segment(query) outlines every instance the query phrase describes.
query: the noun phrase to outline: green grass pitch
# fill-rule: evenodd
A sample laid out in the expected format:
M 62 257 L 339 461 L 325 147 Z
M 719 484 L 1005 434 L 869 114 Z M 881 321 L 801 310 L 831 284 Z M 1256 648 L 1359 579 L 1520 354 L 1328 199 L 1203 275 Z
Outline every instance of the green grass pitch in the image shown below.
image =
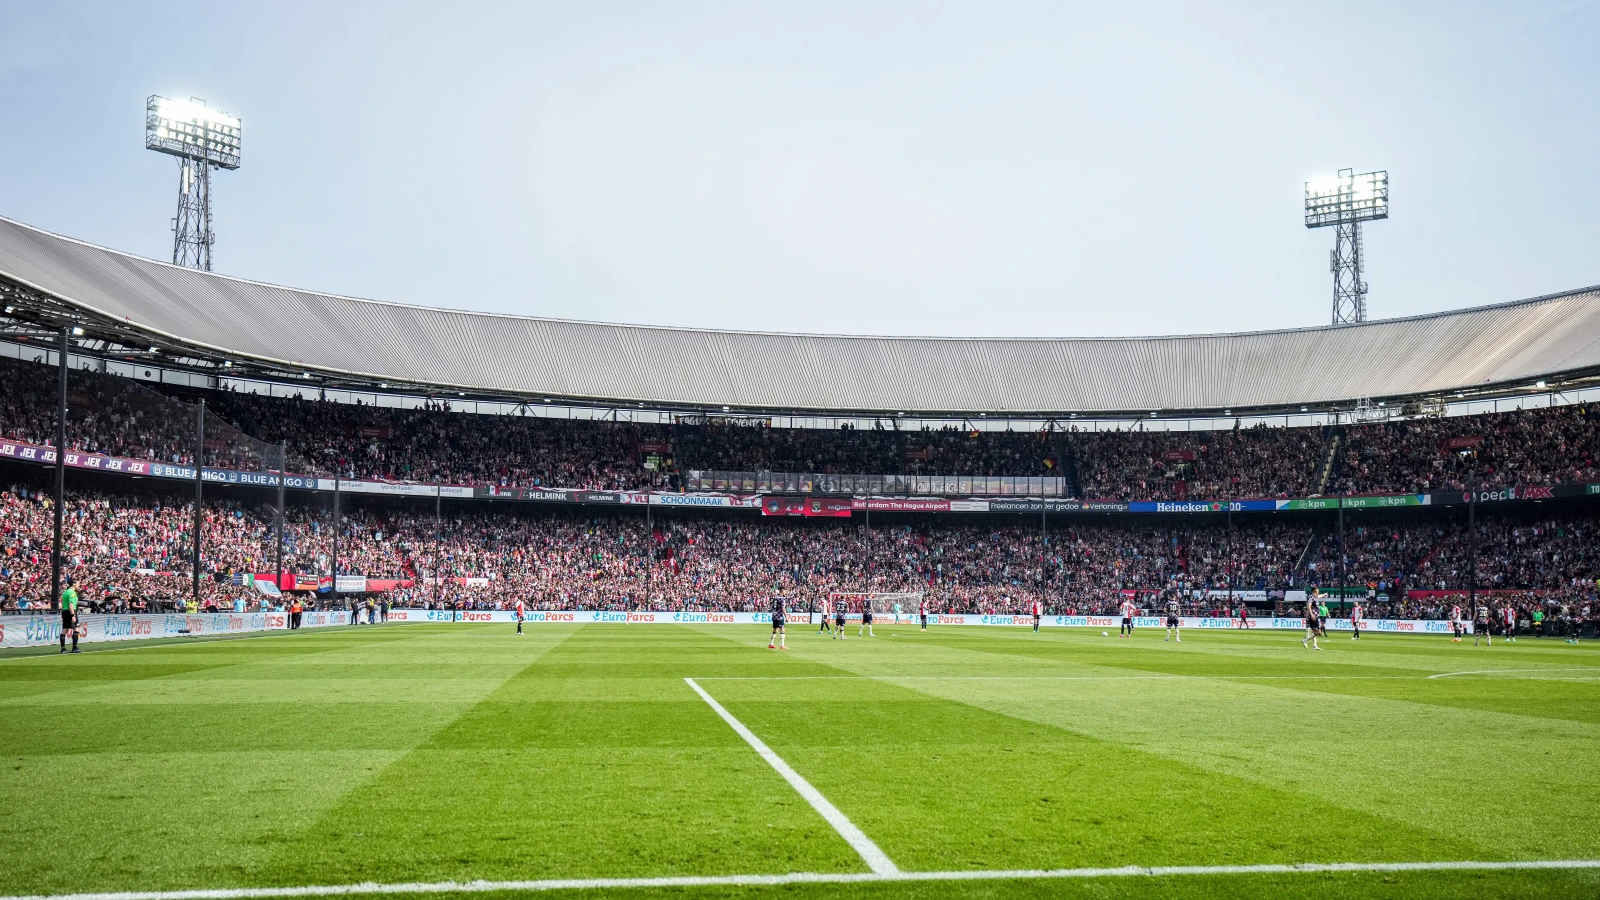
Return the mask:
M 794 625 L 787 652 L 768 651 L 764 626 L 530 625 L 522 638 L 510 626 L 409 624 L 181 643 L 96 645 L 78 656 L 10 650 L 0 664 L 0 896 L 450 881 L 867 872 L 863 858 L 684 681 L 693 678 L 907 872 L 1320 863 L 1600 859 L 1600 647 L 1529 638 L 1485 649 L 1422 636 L 1331 637 L 1313 654 L 1292 633 L 1190 633 L 1173 645 L 1152 629 L 1127 640 L 1086 631 L 878 626 L 878 637 L 834 641 Z M 654 888 L 667 895 L 825 897 L 1600 896 L 1600 869 L 1242 874 Z M 649 893 L 615 885 L 559 896 Z

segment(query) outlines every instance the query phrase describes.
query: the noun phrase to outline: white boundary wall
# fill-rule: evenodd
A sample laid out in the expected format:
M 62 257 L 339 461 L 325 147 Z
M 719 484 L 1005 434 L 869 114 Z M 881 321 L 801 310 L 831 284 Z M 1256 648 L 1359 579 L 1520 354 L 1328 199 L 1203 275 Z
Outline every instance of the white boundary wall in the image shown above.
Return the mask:
M 282 630 L 287 628 L 287 612 L 264 613 L 85 615 L 80 620 L 88 635 L 79 639 L 81 643 L 89 643 Z M 0 647 L 32 647 L 57 645 L 61 634 L 61 618 L 58 612 L 32 615 L 0 615 Z M 344 611 L 306 611 L 302 617 L 302 627 L 321 627 L 349 624 L 349 613 Z
M 771 623 L 769 612 L 639 612 L 605 611 L 529 611 L 525 615 L 528 623 L 737 624 L 750 625 Z M 390 612 L 389 621 L 416 622 L 515 623 L 514 611 L 395 609 Z M 938 614 L 929 616 L 929 625 L 952 626 L 996 626 L 1033 627 L 1030 615 Z M 1406 620 L 1370 619 L 1363 621 L 1363 631 L 1405 633 L 1446 634 L 1451 630 L 1447 620 Z M 1045 615 L 1041 621 L 1041 627 L 1077 627 L 1113 629 L 1121 625 L 1120 617 Z M 1251 618 L 1250 630 L 1303 630 L 1305 624 L 1301 618 Z M 1181 617 L 1182 627 L 1194 629 L 1237 629 L 1236 620 L 1219 618 Z M 787 621 L 795 625 L 818 624 L 817 614 L 791 610 Z M 1144 616 L 1134 618 L 1135 628 L 1164 629 L 1165 618 Z M 1351 631 L 1348 619 L 1328 619 L 1329 631 Z M 893 615 L 875 614 L 876 625 L 894 624 Z M 901 624 L 915 624 L 916 615 L 902 613 Z M 851 615 L 850 621 L 859 621 L 859 615 Z M 1472 632 L 1471 623 L 1466 623 L 1467 634 Z

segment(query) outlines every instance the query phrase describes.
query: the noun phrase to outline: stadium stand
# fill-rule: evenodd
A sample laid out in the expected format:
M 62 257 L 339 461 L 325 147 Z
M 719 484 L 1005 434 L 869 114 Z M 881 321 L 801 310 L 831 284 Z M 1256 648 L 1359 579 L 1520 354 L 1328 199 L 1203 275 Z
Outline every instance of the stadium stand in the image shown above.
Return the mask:
M 1274 498 L 1397 493 L 1585 482 L 1600 479 L 1600 429 L 1585 405 L 1343 427 L 1330 482 L 1317 482 L 1329 428 L 1266 428 L 1201 431 L 1002 431 L 780 428 L 694 424 L 659 425 L 452 412 L 444 401 L 425 409 L 401 409 L 237 393 L 166 388 L 184 401 L 205 398 L 212 414 L 269 443 L 285 440 L 306 474 L 434 483 L 611 490 L 680 489 L 682 471 L 704 469 L 907 475 L 936 473 L 1015 476 L 1064 475 L 1088 498 L 1121 500 Z M 72 390 L 84 402 L 74 404 L 69 440 L 74 449 L 185 464 L 193 454 L 192 423 L 139 398 L 147 389 L 116 375 L 73 371 Z M 10 386 L 0 408 L 0 435 L 41 445 L 53 442 L 54 371 L 39 364 L 0 358 L 0 376 Z M 260 469 L 264 463 L 217 450 L 206 463 L 218 467 Z M 663 447 L 661 469 L 643 468 L 646 446 Z
M 1291 517 L 1194 518 L 1171 522 L 1121 518 L 1069 519 L 1052 528 L 995 521 L 974 524 L 929 520 L 869 528 L 858 522 L 711 518 L 694 512 L 651 523 L 637 515 L 522 505 L 516 512 L 491 512 L 481 504 L 464 504 L 441 517 L 395 505 L 348 509 L 340 539 L 340 573 L 401 582 L 388 598 L 397 605 L 503 607 L 522 597 L 535 608 L 692 611 L 756 610 L 774 590 L 808 605 L 835 591 L 920 591 L 942 612 L 1019 614 L 1038 598 L 1054 613 L 1109 613 L 1127 590 L 1155 608 L 1163 591 L 1182 590 L 1186 613 L 1225 610 L 1226 598 L 1195 591 L 1265 590 L 1338 584 L 1336 544 L 1324 540 L 1320 555 L 1300 574 L 1294 568 L 1312 533 L 1311 523 Z M 68 569 L 97 608 L 180 609 L 187 599 L 192 506 L 156 496 L 74 491 L 68 499 Z M 1589 511 L 1553 517 L 1523 514 L 1495 519 L 1479 528 L 1479 588 L 1522 603 L 1578 604 L 1592 597 L 1600 520 Z M 1429 593 L 1466 588 L 1467 531 L 1457 519 L 1414 523 L 1393 515 L 1386 521 L 1352 526 L 1347 534 L 1347 584 L 1385 596 L 1369 613 L 1440 617 L 1451 603 Z M 204 604 L 226 610 L 260 601 L 235 575 L 269 570 L 274 552 L 270 511 L 234 500 L 211 501 L 205 513 Z M 20 484 L 0 494 L 0 610 L 42 610 L 49 580 L 50 500 Z M 291 506 L 285 536 L 285 571 L 312 576 L 329 572 L 329 513 L 314 506 Z
M 37 447 L 54 443 L 57 370 L 43 365 L 46 343 L 73 334 L 79 362 L 68 375 L 68 449 L 182 467 L 195 462 L 195 401 L 206 401 L 202 464 L 231 475 L 278 472 L 382 483 L 372 493 L 438 485 L 429 501 L 344 499 L 338 573 L 381 580 L 393 602 L 466 608 L 528 600 L 537 608 L 749 611 L 777 589 L 807 603 L 840 591 L 922 591 L 940 612 L 1023 613 L 1037 600 L 1057 612 L 1108 612 L 1130 591 L 1145 605 L 1178 594 L 1188 612 L 1216 611 L 1235 591 L 1274 592 L 1323 585 L 1372 595 L 1368 615 L 1440 616 L 1467 586 L 1568 621 L 1593 601 L 1598 511 L 1585 498 L 1600 475 L 1600 431 L 1585 404 L 1533 407 L 1600 377 L 1600 291 L 1593 288 L 1483 308 L 1349 327 L 1165 338 L 978 340 L 755 334 L 495 316 L 358 300 L 194 272 L 84 244 L 0 218 L 0 286 L 9 348 L 27 346 L 23 359 L 0 359 L 0 436 Z M 68 479 L 66 562 L 94 604 L 176 609 L 190 602 L 192 495 L 172 472 L 142 485 L 74 470 Z M 260 604 L 252 573 L 267 570 L 276 544 L 262 478 L 207 492 L 200 605 L 224 609 Z M 942 515 L 830 519 L 765 517 L 742 498 L 737 512 L 652 511 L 658 499 L 640 491 L 1042 498 L 1031 506 L 944 503 Z M 46 606 L 52 514 L 37 464 L 0 461 L 14 488 L 0 496 L 0 609 L 16 613 Z M 334 541 L 327 484 L 299 483 L 286 511 L 285 572 L 327 580 Z M 612 411 L 608 419 L 467 413 L 471 397 L 543 412 L 545 401 Z M 198 389 L 90 370 L 90 361 L 171 371 L 228 389 Z M 420 409 L 327 401 L 318 388 L 431 397 Z M 1443 417 L 1447 404 L 1488 400 L 1529 409 Z M 1233 429 L 1157 430 L 1154 417 L 1228 422 Z M 610 492 L 603 505 L 579 506 L 570 495 L 516 496 L 546 489 Z M 1466 493 L 1514 502 L 1467 523 Z M 1359 514 L 1318 498 L 1388 495 Z M 290 397 L 239 392 L 237 384 L 297 385 Z M 772 427 L 785 416 L 844 427 Z M 1085 500 L 1060 517 L 1044 498 Z M 1395 418 L 1355 425 L 1357 408 Z M 1331 425 L 1287 427 L 1306 411 Z M 648 409 L 648 422 L 627 422 L 620 409 Z M 1243 427 L 1269 413 L 1285 424 Z M 754 473 L 787 473 L 763 488 Z

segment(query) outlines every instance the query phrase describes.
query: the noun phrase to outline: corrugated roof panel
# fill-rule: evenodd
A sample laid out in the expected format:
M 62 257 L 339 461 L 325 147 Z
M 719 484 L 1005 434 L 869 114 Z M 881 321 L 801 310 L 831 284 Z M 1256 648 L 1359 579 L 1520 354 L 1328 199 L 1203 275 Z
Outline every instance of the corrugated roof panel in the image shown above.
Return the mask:
M 1438 392 L 1600 369 L 1600 289 L 1443 314 L 1344 327 L 1198 336 L 1113 339 L 963 339 L 796 335 L 631 326 L 485 314 L 353 299 L 228 278 L 118 253 L 0 219 L 0 272 L 98 314 L 236 355 L 416 383 L 607 401 L 803 410 L 939 413 L 1168 411 L 1315 405 L 1372 397 Z

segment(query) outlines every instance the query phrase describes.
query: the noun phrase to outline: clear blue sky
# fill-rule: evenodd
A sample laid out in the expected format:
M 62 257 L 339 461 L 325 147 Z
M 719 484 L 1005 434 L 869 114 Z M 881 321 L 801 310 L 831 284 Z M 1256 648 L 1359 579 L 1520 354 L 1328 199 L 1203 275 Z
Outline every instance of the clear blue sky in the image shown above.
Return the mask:
M 170 259 L 176 162 L 141 147 L 144 96 L 200 97 L 243 118 L 244 167 L 216 179 L 217 270 L 245 277 L 378 299 L 527 314 L 694 326 L 887 334 L 1054 335 L 1164 334 L 1324 324 L 1330 315 L 1329 233 L 1300 225 L 1302 182 L 1342 167 L 1391 171 L 1394 218 L 1367 230 L 1372 316 L 1390 317 L 1508 300 L 1600 283 L 1600 11 L 1593 3 L 1102 3 L 429 3 L 98 4 L 0 0 L 0 215 L 142 255 Z

